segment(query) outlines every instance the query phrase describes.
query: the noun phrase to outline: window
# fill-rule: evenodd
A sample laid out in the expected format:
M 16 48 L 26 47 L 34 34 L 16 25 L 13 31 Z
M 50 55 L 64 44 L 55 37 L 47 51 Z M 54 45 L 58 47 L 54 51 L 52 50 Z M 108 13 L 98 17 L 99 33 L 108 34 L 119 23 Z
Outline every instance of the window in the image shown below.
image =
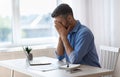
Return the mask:
M 57 37 L 57 33 L 55 31 L 53 24 L 53 19 L 51 17 L 51 13 L 57 5 L 58 4 L 58 0 L 25 0 L 0 0 L 0 33 L 0 46 L 3 46 L 3 44 L 7 43 L 7 45 L 9 44 L 11 46 L 21 45 L 42 44 L 54 43 L 57 41 L 55 41 Z
M 11 40 L 12 36 L 12 32 L 11 21 L 12 12 L 11 14 L 11 1 L 9 0 L 0 0 L 0 43 L 10 43 L 12 39 Z
M 51 39 L 55 37 L 55 32 L 51 16 L 51 13 L 56 6 L 57 5 L 56 2 L 57 4 L 56 0 L 52 0 L 52 5 L 50 0 L 42 0 L 44 1 L 38 0 L 20 0 L 20 23 L 21 29 L 20 27 L 21 39 L 22 41 L 26 42 L 28 41 L 29 43 L 29 40 L 33 40 L 31 41 L 38 43 L 36 42 L 43 43 L 41 42 L 45 43 L 45 42 L 47 43 L 51 41 L 47 40 L 48 38 Z
M 53 26 L 50 25 L 54 25 L 52 23 L 51 13 L 56 6 L 56 0 L 52 0 L 52 6 L 50 0 L 43 0 L 42 2 L 39 0 L 20 0 L 20 19 L 21 23 L 20 21 L 21 26 L 22 38 L 34 38 L 45 37 L 54 36 L 53 34 Z M 51 31 L 52 33 L 50 33 Z

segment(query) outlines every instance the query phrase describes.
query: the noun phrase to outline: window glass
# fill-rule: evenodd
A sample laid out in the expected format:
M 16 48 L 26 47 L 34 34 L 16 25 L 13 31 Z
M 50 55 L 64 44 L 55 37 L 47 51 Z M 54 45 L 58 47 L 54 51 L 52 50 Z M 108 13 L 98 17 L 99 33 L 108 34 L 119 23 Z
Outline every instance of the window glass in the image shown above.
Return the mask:
M 55 36 L 55 32 L 54 32 L 55 30 L 53 24 L 53 19 L 51 17 L 51 13 L 54 9 L 55 8 L 57 3 L 56 0 L 20 0 L 20 19 L 21 31 L 21 35 L 22 39 L 38 38 L 53 37 Z
M 0 48 L 3 47 L 12 47 L 17 46 L 26 45 L 47 44 L 53 44 L 53 42 L 56 43 L 57 33 L 54 27 L 53 20 L 51 17 L 51 14 L 57 5 L 58 4 L 58 0 L 0 0 Z
M 0 43 L 6 43 L 11 42 L 12 38 L 12 31 L 11 28 L 12 30 L 11 25 L 11 14 L 12 16 L 11 11 L 11 0 L 0 0 Z

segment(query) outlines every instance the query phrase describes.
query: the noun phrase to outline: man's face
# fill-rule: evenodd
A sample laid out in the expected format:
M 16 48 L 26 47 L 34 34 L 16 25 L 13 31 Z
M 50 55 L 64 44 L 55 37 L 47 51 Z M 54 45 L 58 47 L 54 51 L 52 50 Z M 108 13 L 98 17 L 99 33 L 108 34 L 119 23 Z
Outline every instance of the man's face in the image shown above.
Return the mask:
M 55 21 L 59 22 L 59 23 L 65 27 L 67 29 L 69 26 L 69 20 L 68 22 L 67 17 L 65 18 L 61 16 L 57 16 L 56 18 L 55 16 Z

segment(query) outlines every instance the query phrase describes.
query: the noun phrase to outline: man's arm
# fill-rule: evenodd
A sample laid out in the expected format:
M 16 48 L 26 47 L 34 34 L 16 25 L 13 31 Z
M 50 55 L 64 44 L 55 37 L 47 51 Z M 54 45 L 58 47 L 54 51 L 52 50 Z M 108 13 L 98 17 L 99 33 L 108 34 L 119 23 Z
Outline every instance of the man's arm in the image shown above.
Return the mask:
M 59 36 L 59 39 L 56 51 L 58 52 L 56 52 L 58 56 L 63 56 L 64 54 L 64 48 L 61 38 Z
M 63 44 L 65 48 L 67 55 L 71 55 L 70 54 L 73 50 L 73 49 L 68 40 L 67 37 L 63 36 L 62 38 Z
M 93 37 L 90 33 L 86 32 L 84 32 L 79 35 L 78 33 L 78 35 L 74 41 L 75 41 L 75 44 L 73 52 L 69 55 L 70 62 L 74 64 L 75 62 L 75 64 L 81 62 L 81 61 L 85 55 L 89 52 L 88 48 L 90 47 L 88 46 L 93 47 L 94 42 L 94 38 Z
M 70 55 L 70 54 L 73 50 L 73 49 L 68 40 L 67 37 L 70 27 L 67 29 L 60 23 L 55 21 L 55 25 L 56 29 L 58 32 L 60 36 L 61 40 L 61 42 L 62 42 L 67 54 Z

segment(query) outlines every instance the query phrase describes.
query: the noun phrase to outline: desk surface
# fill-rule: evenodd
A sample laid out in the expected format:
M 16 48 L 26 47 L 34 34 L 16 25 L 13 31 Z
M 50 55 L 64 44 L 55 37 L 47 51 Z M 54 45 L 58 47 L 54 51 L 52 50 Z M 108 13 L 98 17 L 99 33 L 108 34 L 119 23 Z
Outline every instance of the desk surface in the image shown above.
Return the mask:
M 73 73 L 68 72 L 65 70 L 64 70 L 57 68 L 45 71 L 40 70 L 41 68 L 41 66 L 28 66 L 26 63 L 26 59 L 13 59 L 15 60 L 10 60 L 0 61 L 0 66 L 6 67 L 12 70 L 14 70 L 28 75 L 38 77 L 95 77 L 99 76 L 104 75 L 112 74 L 113 71 L 106 69 L 96 67 L 84 65 L 81 65 L 79 69 L 80 69 L 80 70 Z M 57 59 L 46 57 L 39 57 L 35 59 L 39 59 L 44 61 L 48 61 L 52 63 L 53 65 L 56 64 L 58 66 L 62 65 L 65 63 L 58 61 L 57 60 Z M 38 67 L 37 68 L 39 69 L 32 69 L 34 68 Z

